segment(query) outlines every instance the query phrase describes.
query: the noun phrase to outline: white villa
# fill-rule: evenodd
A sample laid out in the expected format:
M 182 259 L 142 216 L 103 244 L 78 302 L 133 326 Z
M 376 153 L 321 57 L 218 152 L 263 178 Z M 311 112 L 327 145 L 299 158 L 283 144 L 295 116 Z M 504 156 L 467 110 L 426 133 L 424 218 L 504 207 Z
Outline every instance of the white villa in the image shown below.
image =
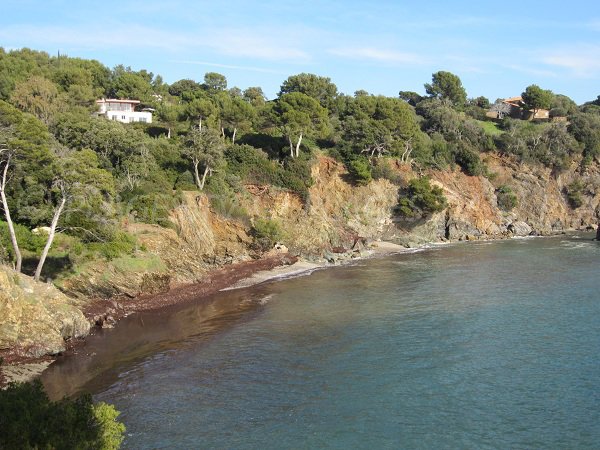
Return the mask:
M 135 111 L 135 107 L 140 104 L 140 100 L 120 99 L 103 99 L 95 101 L 99 108 L 97 115 L 104 116 L 110 120 L 113 120 L 125 123 L 137 122 L 152 123 L 152 108 L 146 108 L 141 111 Z

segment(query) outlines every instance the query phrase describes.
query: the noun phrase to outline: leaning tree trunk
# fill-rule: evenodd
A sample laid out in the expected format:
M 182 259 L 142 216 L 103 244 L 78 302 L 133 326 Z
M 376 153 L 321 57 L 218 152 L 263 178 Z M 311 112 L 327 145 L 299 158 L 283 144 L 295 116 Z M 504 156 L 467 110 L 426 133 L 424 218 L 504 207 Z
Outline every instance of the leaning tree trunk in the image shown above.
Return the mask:
M 298 141 L 296 145 L 295 152 L 295 156 L 298 157 L 299 155 L 300 146 L 302 141 L 303 135 L 304 134 L 300 133 Z
M 167 138 L 170 139 L 171 137 L 171 127 L 168 127 L 168 129 Z
M 289 140 L 290 152 L 292 159 L 294 156 L 294 147 L 293 142 L 291 136 L 289 136 L 288 139 Z
M 207 165 L 204 171 L 201 182 L 200 181 L 199 189 L 202 191 L 204 187 L 207 176 L 210 170 L 209 166 Z
M 16 262 L 15 265 L 15 269 L 17 272 L 21 272 L 22 260 L 22 256 L 19 248 L 15 230 L 13 222 L 11 216 L 5 192 L 6 182 L 7 178 L 7 174 L 10 162 L 10 156 L 4 168 L 1 185 L 0 186 L 0 195 L 9 231 L 11 242 L 15 255 Z
M 5 194 L 4 189 L 1 189 L 0 193 L 7 223 L 9 231 L 11 242 L 16 259 L 15 268 L 17 272 L 21 272 L 22 260 L 22 256 L 19 248 L 15 230 L 14 228 Z
M 235 143 L 236 136 L 237 130 L 237 129 L 238 128 L 234 127 L 232 139 L 232 145 L 236 144 Z
M 194 161 L 194 174 L 195 182 L 197 186 L 200 190 L 202 190 L 203 184 L 202 184 L 200 179 L 198 167 L 199 167 L 199 161 Z
M 34 279 L 39 282 L 43 267 L 49 251 L 53 242 L 57 225 L 66 203 L 66 197 L 62 197 L 61 201 L 58 207 L 55 212 L 51 225 L 50 232 L 48 236 L 47 242 L 42 252 L 35 274 Z

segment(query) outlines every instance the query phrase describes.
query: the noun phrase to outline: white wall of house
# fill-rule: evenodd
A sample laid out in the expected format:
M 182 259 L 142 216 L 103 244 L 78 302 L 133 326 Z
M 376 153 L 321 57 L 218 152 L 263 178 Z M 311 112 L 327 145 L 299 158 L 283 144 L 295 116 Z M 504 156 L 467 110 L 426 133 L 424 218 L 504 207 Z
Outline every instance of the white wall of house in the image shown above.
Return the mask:
M 103 99 L 97 101 L 99 109 L 97 114 L 104 116 L 110 120 L 114 120 L 124 123 L 140 122 L 147 123 L 152 123 L 152 113 L 149 111 L 135 111 L 135 106 L 141 102 L 134 100 L 119 100 Z
M 140 122 L 148 123 L 152 123 L 152 113 L 144 111 L 140 112 L 133 111 L 129 111 L 107 110 L 104 114 L 108 119 L 117 121 L 125 123 Z

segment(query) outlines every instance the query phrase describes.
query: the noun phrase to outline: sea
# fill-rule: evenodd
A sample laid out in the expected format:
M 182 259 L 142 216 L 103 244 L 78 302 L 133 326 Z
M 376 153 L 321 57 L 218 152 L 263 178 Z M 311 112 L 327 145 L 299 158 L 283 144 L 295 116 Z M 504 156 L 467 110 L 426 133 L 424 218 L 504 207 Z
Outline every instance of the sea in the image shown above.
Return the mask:
M 600 243 L 587 233 L 561 236 L 441 245 L 381 258 L 357 260 L 353 264 L 310 272 L 297 277 L 221 293 L 194 303 L 128 317 L 114 328 L 98 332 L 76 355 L 60 359 L 42 376 L 47 389 L 55 397 L 90 391 L 96 400 L 114 404 L 127 428 L 123 449 L 600 449 Z

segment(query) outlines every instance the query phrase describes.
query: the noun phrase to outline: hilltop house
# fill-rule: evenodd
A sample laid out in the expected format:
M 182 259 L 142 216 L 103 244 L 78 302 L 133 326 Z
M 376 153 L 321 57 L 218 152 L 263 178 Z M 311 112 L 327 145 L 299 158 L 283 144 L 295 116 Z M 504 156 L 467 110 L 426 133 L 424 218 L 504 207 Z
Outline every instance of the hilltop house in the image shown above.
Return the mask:
M 95 100 L 99 108 L 97 114 L 99 116 L 103 116 L 109 119 L 125 123 L 137 122 L 152 123 L 152 108 L 145 108 L 141 111 L 135 111 L 136 106 L 140 104 L 140 100 L 120 99 L 105 99 Z
M 546 109 L 538 109 L 537 111 L 525 109 L 527 108 L 521 96 L 518 96 L 505 99 L 500 102 L 495 103 L 486 114 L 487 117 L 494 119 L 501 119 L 507 116 L 517 119 L 530 120 L 550 120 L 550 111 Z

